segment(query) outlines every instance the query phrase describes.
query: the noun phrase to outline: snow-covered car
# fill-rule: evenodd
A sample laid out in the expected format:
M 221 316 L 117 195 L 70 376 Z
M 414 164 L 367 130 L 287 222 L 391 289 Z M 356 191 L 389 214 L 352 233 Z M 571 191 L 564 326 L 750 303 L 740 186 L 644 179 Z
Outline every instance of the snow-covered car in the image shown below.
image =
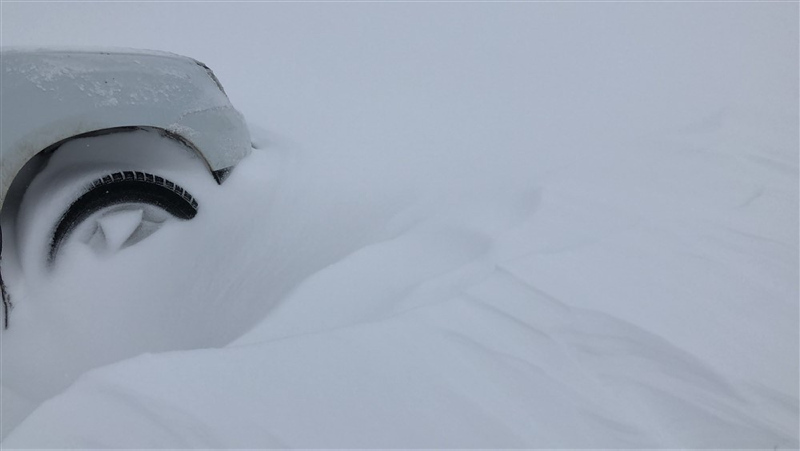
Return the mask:
M 11 292 L 14 279 L 32 271 L 48 271 L 58 258 L 63 244 L 77 238 L 97 249 L 120 249 L 143 239 L 169 219 L 193 219 L 203 201 L 192 194 L 192 177 L 208 177 L 221 184 L 235 165 L 252 149 L 249 133 L 242 115 L 233 107 L 217 78 L 203 62 L 170 53 L 122 49 L 96 50 L 4 49 L 0 55 L 0 119 L 0 229 L 2 233 L 2 270 Z M 111 237 L 102 224 L 122 215 L 137 215 L 131 230 Z M 8 327 L 11 300 L 3 283 L 4 327 Z

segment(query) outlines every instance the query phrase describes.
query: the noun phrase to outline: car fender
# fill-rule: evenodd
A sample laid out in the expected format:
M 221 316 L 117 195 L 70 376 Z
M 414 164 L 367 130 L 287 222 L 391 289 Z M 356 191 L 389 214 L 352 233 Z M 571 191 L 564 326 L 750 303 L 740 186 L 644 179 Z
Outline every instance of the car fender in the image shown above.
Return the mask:
M 250 152 L 252 143 L 243 117 L 231 104 L 220 83 L 207 66 L 193 59 L 169 53 L 120 49 L 101 50 L 3 49 L 0 55 L 0 207 L 17 174 L 32 157 L 44 151 L 54 151 L 63 142 L 79 137 L 112 132 L 119 129 L 142 128 L 156 129 L 184 143 L 199 154 L 219 183 L 235 164 Z

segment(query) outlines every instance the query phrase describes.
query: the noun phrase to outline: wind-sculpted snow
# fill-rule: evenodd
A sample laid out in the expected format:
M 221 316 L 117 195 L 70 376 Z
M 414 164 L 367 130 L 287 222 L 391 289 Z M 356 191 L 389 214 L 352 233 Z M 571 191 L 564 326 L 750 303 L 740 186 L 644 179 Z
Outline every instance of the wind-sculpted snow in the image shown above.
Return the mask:
M 45 404 L 4 442 L 6 446 L 66 447 L 344 447 L 571 447 L 741 447 L 792 446 L 791 429 L 783 430 L 758 418 L 751 403 L 761 407 L 761 400 L 750 398 L 696 358 L 654 335 L 603 314 L 570 307 L 497 268 L 446 297 L 378 319 L 326 330 L 220 349 L 146 356 L 90 373 L 64 394 Z M 372 298 L 370 289 L 360 290 L 357 284 L 350 299 Z M 336 299 L 319 295 L 318 303 Z
M 38 45 L 58 37 L 59 42 L 161 48 L 201 59 L 210 65 L 250 124 L 255 149 L 219 187 L 207 173 L 196 177 L 167 161 L 155 161 L 200 203 L 195 219 L 169 221 L 136 244 L 102 255 L 80 242 L 68 242 L 52 271 L 9 282 L 16 299 L 9 329 L 2 334 L 2 447 L 109 448 L 537 448 L 798 448 L 799 349 L 797 26 L 797 4 L 717 3 L 400 3 L 375 4 L 162 3 L 157 4 L 3 4 L 3 43 Z M 104 222 L 111 244 L 126 239 L 139 216 L 132 214 Z M 108 33 L 108 14 L 127 18 Z M 57 207 L 59 196 L 41 196 Z
M 333 198 L 316 190 L 323 184 L 304 161 L 263 150 L 246 160 L 209 204 L 208 209 L 232 217 L 240 208 L 271 215 L 274 221 L 239 222 L 221 245 L 239 261 L 223 260 L 214 268 L 233 268 L 224 284 L 206 285 L 192 297 L 221 299 L 209 316 L 217 319 L 207 343 L 221 347 L 227 337 L 246 332 L 235 311 L 266 318 L 231 344 L 222 348 L 147 355 L 87 373 L 65 392 L 42 405 L 6 439 L 3 446 L 64 447 L 613 447 L 668 447 L 763 448 L 797 446 L 796 341 L 792 342 L 797 287 L 790 274 L 798 261 L 790 232 L 796 165 L 766 166 L 739 158 L 725 171 L 681 143 L 696 136 L 682 132 L 645 148 L 620 149 L 616 155 L 627 174 L 601 172 L 593 161 L 526 189 L 398 203 L 393 213 L 376 214 L 370 223 L 364 210 L 354 209 L 353 222 L 331 222 L 315 208 L 291 210 L 297 202 L 323 209 Z M 778 221 L 759 222 L 740 206 L 751 184 L 762 188 L 766 204 L 748 203 Z M 658 179 L 671 165 L 717 178 Z M 643 201 L 631 186 L 647 189 L 648 197 L 675 205 L 667 211 Z M 757 139 L 731 156 L 756 153 L 761 142 Z M 743 182 L 733 169 L 762 174 Z M 171 343 L 173 347 L 202 347 L 202 343 Z M 257 248 L 252 236 L 267 227 Z M 224 205 L 223 198 L 237 198 L 240 204 Z

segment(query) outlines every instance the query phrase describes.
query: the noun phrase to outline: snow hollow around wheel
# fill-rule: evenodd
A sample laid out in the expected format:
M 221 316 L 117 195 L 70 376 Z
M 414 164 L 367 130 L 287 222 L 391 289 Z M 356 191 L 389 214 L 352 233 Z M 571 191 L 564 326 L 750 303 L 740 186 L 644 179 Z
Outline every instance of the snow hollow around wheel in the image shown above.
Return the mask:
M 374 5 L 370 20 L 354 18 L 355 4 L 330 10 L 343 24 L 287 7 L 263 25 L 246 6 L 197 6 L 201 18 L 228 12 L 255 34 L 285 43 L 265 63 L 252 42 L 249 69 L 213 68 L 250 121 L 256 148 L 220 187 L 200 172 L 180 181 L 200 203 L 195 219 L 169 222 L 139 242 L 111 253 L 96 253 L 89 244 L 70 243 L 63 264 L 21 293 L 3 340 L 3 447 L 253 448 L 794 448 L 798 447 L 798 116 L 794 73 L 768 54 L 757 68 L 741 69 L 774 41 L 743 25 L 752 15 L 738 8 L 716 29 L 717 11 L 670 9 L 668 17 L 635 7 L 635 27 L 609 11 L 599 15 L 641 38 L 612 60 L 625 38 L 584 9 L 545 11 L 558 27 L 543 19 L 532 28 L 510 4 L 490 10 L 464 5 L 458 24 L 441 10 L 425 13 L 442 21 L 418 23 L 410 5 Z M 101 224 L 111 243 L 123 242 L 137 219 L 135 210 Z M 577 23 L 595 33 L 578 45 L 559 34 Z M 327 39 L 313 39 L 279 24 L 303 23 Z M 537 65 L 518 64 L 531 48 L 538 49 Z M 179 50 L 204 52 L 188 35 Z M 120 45 L 157 46 L 139 35 Z M 496 32 L 478 40 L 472 32 L 485 25 Z M 221 46 L 206 53 L 230 64 Z M 733 45 L 746 30 L 754 45 Z M 767 13 L 764 24 L 784 23 Z

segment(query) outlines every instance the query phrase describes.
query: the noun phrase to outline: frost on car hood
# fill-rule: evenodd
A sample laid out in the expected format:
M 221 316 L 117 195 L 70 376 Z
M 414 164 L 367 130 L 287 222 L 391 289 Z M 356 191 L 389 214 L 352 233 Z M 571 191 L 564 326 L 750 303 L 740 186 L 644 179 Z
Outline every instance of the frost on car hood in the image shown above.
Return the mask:
M 3 51 L 1 56 L 3 133 L 0 142 L 2 149 L 2 186 L 0 190 L 0 203 L 15 175 L 29 158 L 51 145 L 73 136 L 104 129 L 133 126 L 159 128 L 178 135 L 195 147 L 204 158 L 212 172 L 230 167 L 250 151 L 249 135 L 241 115 L 234 109 L 216 79 L 206 66 L 192 59 L 163 52 L 118 51 L 34 50 L 11 49 Z

